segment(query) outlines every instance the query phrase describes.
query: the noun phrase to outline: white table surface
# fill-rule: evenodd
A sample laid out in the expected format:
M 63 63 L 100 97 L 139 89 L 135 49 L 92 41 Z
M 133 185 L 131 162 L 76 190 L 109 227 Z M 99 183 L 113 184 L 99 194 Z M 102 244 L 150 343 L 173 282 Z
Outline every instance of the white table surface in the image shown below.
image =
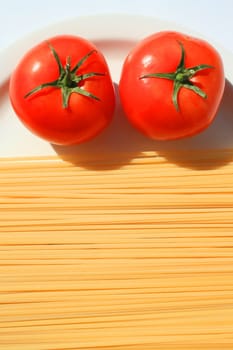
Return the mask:
M 220 44 L 225 48 L 233 52 L 233 22 L 232 18 L 233 12 L 233 0 L 87 0 L 40 0 L 36 1 L 26 0 L 0 0 L 1 7 L 0 16 L 0 50 L 5 48 L 19 39 L 31 32 L 60 21 L 79 16 L 112 13 L 118 13 L 144 15 L 154 16 L 162 20 L 171 21 L 195 31 L 201 33 L 206 37 L 212 39 Z

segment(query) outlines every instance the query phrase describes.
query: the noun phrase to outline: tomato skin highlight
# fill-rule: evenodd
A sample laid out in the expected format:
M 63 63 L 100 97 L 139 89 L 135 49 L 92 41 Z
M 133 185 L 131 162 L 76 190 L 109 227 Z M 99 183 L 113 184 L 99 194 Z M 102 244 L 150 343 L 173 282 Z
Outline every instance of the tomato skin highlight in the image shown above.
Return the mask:
M 212 122 L 216 114 L 223 95 L 225 81 L 223 65 L 220 55 L 210 44 L 203 40 L 191 37 L 181 33 L 164 31 L 152 35 L 139 42 L 128 55 L 123 65 L 119 86 L 120 97 L 123 109 L 130 122 L 140 131 L 147 136 L 153 139 L 166 140 L 178 139 L 188 137 L 196 134 L 207 128 Z M 195 85 L 206 93 L 207 98 L 203 98 L 189 89 L 181 87 L 178 94 L 178 99 L 179 111 L 175 108 L 172 98 L 174 83 L 172 80 L 155 77 L 145 78 L 141 79 L 140 77 L 154 73 L 175 73 L 181 57 L 181 49 L 179 43 L 183 45 L 185 52 L 185 69 L 204 64 L 214 67 L 197 72 L 190 80 Z
M 9 91 L 10 100 L 14 110 L 19 118 L 28 129 L 38 136 L 54 144 L 69 145 L 81 143 L 92 139 L 108 126 L 112 119 L 115 106 L 115 93 L 108 66 L 104 57 L 92 43 L 83 38 L 71 35 L 64 35 L 54 37 L 40 43 L 27 52 L 18 64 L 11 76 Z M 47 87 L 25 98 L 26 94 L 39 85 L 56 80 L 59 76 L 59 68 L 50 48 L 49 44 L 55 49 L 63 66 L 67 64 L 67 58 L 70 57 L 70 64 L 72 69 L 88 52 L 95 50 L 91 56 L 82 64 L 78 70 L 77 74 L 81 75 L 91 72 L 103 73 L 103 76 L 93 76 L 80 82 L 79 87 L 97 96 L 99 100 L 76 93 L 71 93 L 69 99 L 67 108 L 62 107 L 62 98 L 61 89 L 56 87 Z

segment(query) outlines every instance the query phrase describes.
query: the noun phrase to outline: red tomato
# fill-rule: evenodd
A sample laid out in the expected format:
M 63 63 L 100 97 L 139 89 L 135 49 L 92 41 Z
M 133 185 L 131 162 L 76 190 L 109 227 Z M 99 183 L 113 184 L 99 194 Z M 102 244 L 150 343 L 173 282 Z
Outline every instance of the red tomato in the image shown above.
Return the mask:
M 209 126 L 215 116 L 222 97 L 225 81 L 222 61 L 217 51 L 207 42 L 176 32 L 169 32 L 165 31 L 154 34 L 141 41 L 129 54 L 124 63 L 119 85 L 120 97 L 126 115 L 136 128 L 149 137 L 156 139 L 165 140 L 182 138 L 198 133 Z
M 115 98 L 114 89 L 107 64 L 103 56 L 92 43 L 80 37 L 65 35 L 51 38 L 39 44 L 26 53 L 12 74 L 9 91 L 11 102 L 16 113 L 22 122 L 35 134 L 52 143 L 66 145 L 81 143 L 92 138 L 102 131 L 111 121 L 115 105 Z

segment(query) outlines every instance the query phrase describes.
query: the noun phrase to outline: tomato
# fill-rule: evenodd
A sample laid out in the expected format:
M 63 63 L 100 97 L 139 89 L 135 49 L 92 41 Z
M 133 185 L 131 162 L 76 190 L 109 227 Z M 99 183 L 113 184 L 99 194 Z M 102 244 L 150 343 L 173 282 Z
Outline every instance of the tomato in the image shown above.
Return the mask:
M 154 34 L 139 42 L 133 49 L 126 58 L 122 69 L 119 87 L 121 101 L 125 113 L 134 126 L 147 136 L 154 139 L 167 140 L 182 138 L 196 134 L 208 127 L 216 115 L 223 93 L 225 83 L 223 65 L 220 55 L 213 46 L 201 39 L 196 38 L 177 32 L 162 31 Z
M 38 44 L 26 53 L 13 72 L 10 81 L 9 94 L 12 105 L 20 120 L 34 133 L 40 137 L 54 144 L 69 145 L 84 142 L 96 136 L 111 122 L 115 105 L 115 93 L 108 66 L 104 57 L 92 43 L 83 38 L 70 35 L 62 35 L 53 37 Z

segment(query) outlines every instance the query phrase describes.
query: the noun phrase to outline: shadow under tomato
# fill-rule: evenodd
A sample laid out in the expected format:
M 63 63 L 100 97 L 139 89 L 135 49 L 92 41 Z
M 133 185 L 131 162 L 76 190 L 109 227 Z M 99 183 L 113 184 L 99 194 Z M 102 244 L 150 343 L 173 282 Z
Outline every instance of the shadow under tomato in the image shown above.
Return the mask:
M 1 83 L 0 86 L 0 103 L 5 100 L 9 90 L 9 79 L 7 79 Z
M 165 158 L 170 162 L 176 164 L 181 167 L 204 170 L 221 167 L 232 161 L 233 157 L 233 153 L 229 148 L 233 149 L 233 87 L 231 83 L 226 80 L 224 93 L 218 114 L 210 127 L 198 135 L 181 140 L 167 141 L 157 141 L 149 139 L 137 131 L 128 121 L 122 109 L 119 97 L 118 86 L 115 84 L 117 102 L 114 117 L 110 126 L 104 130 L 101 134 L 91 141 L 78 145 L 65 147 L 54 145 L 53 146 L 58 155 L 63 159 L 79 166 L 94 170 L 109 170 L 121 167 L 128 164 L 135 158 L 144 152 L 148 151 L 154 153 L 155 157 L 160 156 Z M 226 153 L 224 149 L 229 149 Z

